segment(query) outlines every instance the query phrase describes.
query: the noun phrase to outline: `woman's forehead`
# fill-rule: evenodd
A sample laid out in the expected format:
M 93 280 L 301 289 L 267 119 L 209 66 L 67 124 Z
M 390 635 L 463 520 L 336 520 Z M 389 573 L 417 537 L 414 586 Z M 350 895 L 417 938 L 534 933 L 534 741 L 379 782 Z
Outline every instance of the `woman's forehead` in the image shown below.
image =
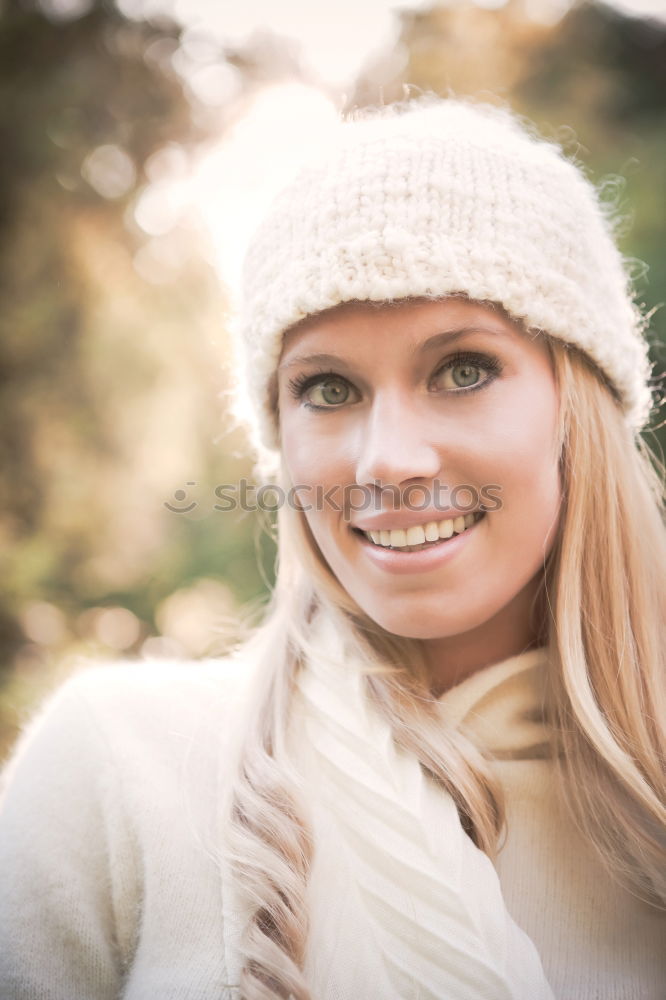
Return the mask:
M 460 297 L 449 297 L 441 299 L 401 300 L 394 303 L 349 302 L 305 319 L 287 331 L 282 344 L 281 365 L 287 363 L 304 351 L 323 351 L 335 347 L 349 349 L 362 346 L 365 337 L 374 341 L 385 335 L 394 343 L 397 336 L 406 349 L 415 348 L 441 333 L 443 340 L 476 331 L 499 335 L 515 340 L 524 338 L 525 333 L 521 326 L 510 318 L 502 308 L 489 303 L 481 303 Z

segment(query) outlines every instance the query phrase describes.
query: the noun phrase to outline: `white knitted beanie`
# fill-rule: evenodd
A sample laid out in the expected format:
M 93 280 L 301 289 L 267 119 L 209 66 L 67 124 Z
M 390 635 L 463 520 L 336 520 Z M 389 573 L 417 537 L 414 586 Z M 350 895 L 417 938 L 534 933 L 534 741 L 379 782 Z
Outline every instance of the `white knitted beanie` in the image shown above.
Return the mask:
M 428 98 L 382 109 L 340 124 L 319 159 L 308 164 L 278 196 L 252 240 L 245 259 L 240 327 L 247 390 L 254 407 L 260 444 L 272 450 L 278 446 L 276 421 L 269 402 L 269 382 L 276 369 L 285 331 L 299 320 L 346 301 L 392 301 L 412 297 L 436 298 L 455 293 L 502 305 L 512 318 L 583 349 L 617 390 L 628 424 L 637 431 L 647 422 L 651 408 L 650 371 L 641 315 L 633 303 L 628 277 L 612 236 L 611 224 L 593 186 L 557 146 L 532 135 L 507 110 L 451 99 Z

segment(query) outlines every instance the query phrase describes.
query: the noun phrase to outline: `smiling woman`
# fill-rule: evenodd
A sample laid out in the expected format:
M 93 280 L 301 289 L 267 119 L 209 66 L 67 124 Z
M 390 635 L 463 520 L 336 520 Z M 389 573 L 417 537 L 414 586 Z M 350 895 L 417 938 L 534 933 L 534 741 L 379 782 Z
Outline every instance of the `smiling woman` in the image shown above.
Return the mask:
M 555 374 L 546 338 L 530 337 L 498 310 L 454 297 L 440 300 L 381 305 L 345 305 L 303 323 L 287 334 L 278 371 L 280 425 L 285 472 L 292 484 L 307 485 L 310 494 L 341 485 L 352 500 L 354 486 L 362 487 L 366 510 L 336 510 L 329 505 L 306 512 L 309 528 L 331 572 L 364 613 L 390 633 L 422 640 L 435 688 L 440 692 L 474 671 L 543 641 L 538 621 L 530 620 L 530 607 L 540 587 L 540 571 L 554 543 L 560 504 Z M 501 505 L 481 520 L 463 521 L 474 509 L 483 514 L 482 489 L 499 483 Z M 454 489 L 465 486 L 477 505 L 436 502 L 434 483 Z M 396 510 L 391 489 L 408 495 Z M 420 487 L 417 504 L 409 504 L 409 487 Z M 335 352 L 321 371 L 322 352 L 332 347 Z M 467 581 L 475 580 L 474 600 L 470 602 Z M 391 532 L 375 540 L 370 533 Z
M 278 196 L 252 241 L 245 263 L 239 390 L 254 407 L 253 437 L 260 461 L 282 486 L 277 583 L 266 618 L 250 641 L 224 662 L 93 668 L 68 683 L 27 731 L 6 773 L 0 824 L 0 863 L 6 888 L 0 908 L 0 982 L 9 1000 L 283 998 L 298 1000 L 547 1000 L 658 1000 L 666 983 L 665 622 L 663 487 L 640 433 L 652 413 L 651 378 L 644 332 L 605 210 L 580 170 L 502 109 L 425 97 L 342 122 L 333 140 Z

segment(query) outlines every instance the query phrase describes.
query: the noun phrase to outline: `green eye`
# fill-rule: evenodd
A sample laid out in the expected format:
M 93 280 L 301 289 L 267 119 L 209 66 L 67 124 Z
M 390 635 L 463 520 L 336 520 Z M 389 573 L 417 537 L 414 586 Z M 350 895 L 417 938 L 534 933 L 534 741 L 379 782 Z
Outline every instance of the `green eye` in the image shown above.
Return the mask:
M 491 383 L 502 371 L 501 363 L 491 356 L 474 353 L 458 354 L 449 359 L 438 371 L 435 377 L 435 386 L 440 390 L 457 395 L 461 395 L 468 391 L 473 391 L 481 388 Z
M 454 380 L 459 387 L 467 387 L 474 384 L 478 379 L 480 370 L 479 367 L 471 364 L 464 363 L 455 365 L 450 369 Z M 458 375 L 453 373 L 459 373 Z
M 349 395 L 349 387 L 343 380 L 336 378 L 328 378 L 311 387 L 309 394 L 309 400 L 315 405 L 335 406 L 347 402 Z
M 294 398 L 313 410 L 336 409 L 360 399 L 358 391 L 346 378 L 332 371 L 324 371 L 311 375 L 301 373 L 288 381 L 287 386 L 289 391 Z

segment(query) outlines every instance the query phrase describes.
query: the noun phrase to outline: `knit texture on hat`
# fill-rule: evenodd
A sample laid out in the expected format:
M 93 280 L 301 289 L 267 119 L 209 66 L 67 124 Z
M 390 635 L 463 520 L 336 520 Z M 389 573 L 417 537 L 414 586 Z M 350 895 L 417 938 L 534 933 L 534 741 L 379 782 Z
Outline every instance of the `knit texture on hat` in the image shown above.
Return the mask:
M 277 425 L 270 406 L 269 385 L 278 363 L 285 330 L 305 318 L 347 301 L 393 301 L 411 297 L 437 298 L 456 293 L 502 305 L 512 318 L 582 349 L 598 365 L 618 394 L 628 423 L 638 431 L 647 421 L 651 410 L 650 368 L 641 315 L 634 304 L 623 259 L 614 242 L 611 224 L 593 186 L 557 146 L 533 136 L 507 110 L 450 99 L 416 100 L 406 107 L 391 106 L 340 125 L 320 159 L 307 165 L 277 197 L 249 247 L 244 264 L 241 339 L 248 390 L 258 422 L 259 441 L 269 449 L 277 447 Z

